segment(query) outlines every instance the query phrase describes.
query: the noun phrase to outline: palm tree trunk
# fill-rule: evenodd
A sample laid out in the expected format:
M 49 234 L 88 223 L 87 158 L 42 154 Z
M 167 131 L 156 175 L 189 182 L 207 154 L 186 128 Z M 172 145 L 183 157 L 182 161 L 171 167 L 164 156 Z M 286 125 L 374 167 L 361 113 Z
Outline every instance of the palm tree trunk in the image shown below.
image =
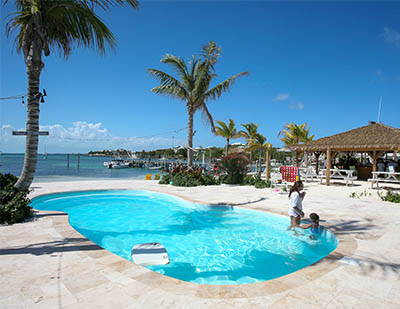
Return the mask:
M 42 53 L 42 44 L 39 38 L 37 38 L 32 40 L 29 50 L 25 57 L 28 79 L 27 117 L 26 128 L 27 132 L 39 132 L 39 102 L 40 96 L 38 95 L 39 91 L 40 77 L 41 71 L 44 66 L 41 59 Z M 26 137 L 26 144 L 23 169 L 19 178 L 14 187 L 20 191 L 24 191 L 28 190 L 34 178 L 37 160 L 37 155 L 39 135 L 28 135 Z
M 262 148 L 260 148 L 259 155 L 258 170 L 258 174 L 260 177 L 262 172 L 261 169 L 262 153 Z
M 188 108 L 188 146 L 189 146 L 187 150 L 187 164 L 188 166 L 192 166 L 193 158 L 193 150 L 192 152 L 193 144 L 193 123 L 194 113 L 193 108 L 189 107 Z
M 228 156 L 229 150 L 229 142 L 230 142 L 229 138 L 227 138 L 226 151 L 225 156 Z

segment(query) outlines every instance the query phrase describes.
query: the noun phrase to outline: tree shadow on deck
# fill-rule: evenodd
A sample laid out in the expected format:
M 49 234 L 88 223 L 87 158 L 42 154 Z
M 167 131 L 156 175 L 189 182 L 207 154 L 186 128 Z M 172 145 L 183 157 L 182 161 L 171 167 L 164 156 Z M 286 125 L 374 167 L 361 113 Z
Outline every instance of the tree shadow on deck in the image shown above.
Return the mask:
M 350 254 L 346 256 L 343 254 L 334 252 L 322 260 L 333 263 L 340 263 L 340 265 L 346 265 L 346 267 L 351 267 L 359 270 L 361 275 L 368 276 L 375 272 L 380 272 L 380 275 L 384 278 L 388 277 L 392 272 L 400 281 L 400 263 L 389 261 L 385 258 L 377 251 L 376 255 L 372 252 L 365 252 Z M 372 218 L 365 218 L 361 220 L 351 220 L 347 221 L 343 220 L 337 220 L 337 224 L 336 222 L 325 223 L 324 226 L 338 236 L 343 235 L 350 235 L 354 236 L 354 241 L 358 240 L 363 240 L 374 241 L 380 238 L 384 235 L 384 231 L 382 230 L 381 225 L 374 224 Z M 349 259 L 347 262 L 338 262 L 345 257 Z M 394 247 L 393 250 L 397 250 Z
M 101 247 L 89 241 L 85 238 L 81 237 L 82 238 L 66 238 L 62 240 L 39 243 L 23 246 L 8 248 L 0 248 L 0 255 L 9 255 L 30 254 L 39 256 L 40 255 L 50 255 L 54 253 L 60 252 L 83 251 L 104 250 Z

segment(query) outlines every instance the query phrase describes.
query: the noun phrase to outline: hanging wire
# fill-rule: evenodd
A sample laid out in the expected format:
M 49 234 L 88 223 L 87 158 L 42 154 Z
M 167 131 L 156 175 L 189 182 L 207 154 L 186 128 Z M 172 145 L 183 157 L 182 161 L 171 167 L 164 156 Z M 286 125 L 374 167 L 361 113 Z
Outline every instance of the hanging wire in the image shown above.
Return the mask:
M 188 127 L 184 127 L 179 129 L 162 133 L 155 134 L 151 135 L 136 137 L 134 137 L 133 138 L 138 139 L 148 138 L 160 136 L 169 134 L 173 133 L 177 134 L 182 131 L 186 129 Z M 61 139 L 67 140 L 82 141 L 88 141 L 86 142 L 95 141 L 109 141 L 110 139 L 109 137 L 105 138 L 88 139 L 86 138 L 74 138 L 66 137 Z M 117 137 L 122 140 L 127 140 L 131 139 L 133 137 Z M 59 139 L 60 139 L 60 137 L 55 137 L 50 135 L 48 138 Z

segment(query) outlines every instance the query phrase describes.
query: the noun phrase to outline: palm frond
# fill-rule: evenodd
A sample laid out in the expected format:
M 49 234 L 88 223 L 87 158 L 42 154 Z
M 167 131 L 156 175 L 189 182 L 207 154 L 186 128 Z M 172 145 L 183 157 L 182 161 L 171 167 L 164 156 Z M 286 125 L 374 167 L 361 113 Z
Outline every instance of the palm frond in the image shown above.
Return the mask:
M 162 71 L 155 69 L 147 69 L 147 71 L 150 75 L 154 77 L 160 81 L 161 85 L 165 86 L 182 87 L 181 83 L 176 79 L 172 76 Z
M 162 95 L 169 96 L 173 98 L 185 101 L 187 100 L 186 93 L 185 89 L 183 88 L 176 87 L 170 86 L 158 86 L 151 89 L 151 92 Z
M 204 100 L 206 101 L 210 100 L 214 100 L 220 97 L 223 93 L 228 92 L 230 91 L 230 87 L 233 85 L 237 78 L 248 75 L 250 73 L 246 72 L 241 72 L 231 77 L 220 83 L 211 89 L 207 91 L 207 92 L 204 96 Z
M 78 47 L 82 46 L 94 49 L 100 54 L 104 54 L 107 46 L 114 50 L 116 46 L 116 40 L 114 36 L 98 15 L 90 7 L 87 1 L 57 0 L 59 1 L 32 1 L 31 5 L 26 1 L 19 12 L 16 12 L 7 24 L 7 33 L 20 30 L 16 38 L 19 51 L 30 44 L 35 38 L 43 41 L 43 46 L 51 46 L 49 48 L 59 50 L 67 59 L 74 45 Z
M 215 129 L 213 118 L 209 111 L 208 110 L 206 104 L 203 103 L 200 108 L 202 109 L 202 117 L 206 124 L 210 125 L 211 128 L 211 132 L 214 133 L 216 132 L 216 127 Z

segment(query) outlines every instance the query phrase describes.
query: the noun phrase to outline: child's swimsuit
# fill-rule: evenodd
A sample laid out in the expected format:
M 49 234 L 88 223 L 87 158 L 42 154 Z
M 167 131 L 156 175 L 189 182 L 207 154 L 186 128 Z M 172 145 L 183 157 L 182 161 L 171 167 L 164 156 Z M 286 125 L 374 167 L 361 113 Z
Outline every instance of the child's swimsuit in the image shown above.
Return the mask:
M 315 224 L 312 224 L 311 229 L 311 233 L 314 234 L 318 234 L 319 232 L 319 225 Z

